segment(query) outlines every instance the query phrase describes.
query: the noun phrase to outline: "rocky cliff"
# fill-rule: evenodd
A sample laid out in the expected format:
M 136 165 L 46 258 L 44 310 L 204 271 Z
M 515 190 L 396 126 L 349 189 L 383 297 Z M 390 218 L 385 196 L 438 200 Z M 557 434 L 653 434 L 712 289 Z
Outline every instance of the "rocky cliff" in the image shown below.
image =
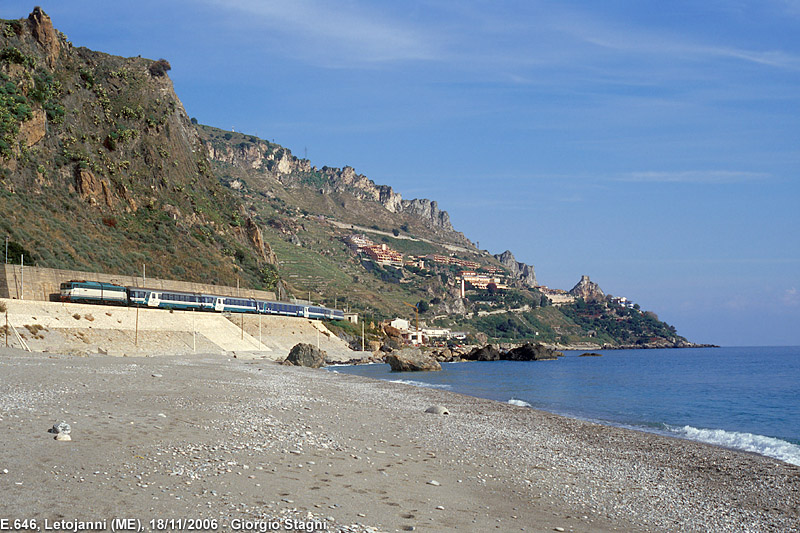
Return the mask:
M 319 168 L 312 166 L 308 160 L 295 157 L 289 150 L 279 145 L 248 135 L 243 135 L 202 126 L 201 130 L 207 155 L 212 162 L 228 165 L 248 173 L 255 178 L 267 178 L 276 180 L 288 188 L 309 188 L 327 195 L 337 193 L 349 195 L 361 201 L 378 203 L 389 212 L 395 214 L 405 214 L 424 225 L 445 240 L 460 245 L 473 246 L 462 234 L 454 229 L 447 212 L 439 209 L 438 202 L 427 199 L 406 200 L 390 186 L 376 184 L 365 175 L 357 173 L 353 167 L 336 168 L 325 166 Z
M 493 256 L 509 271 L 510 276 L 519 284 L 525 287 L 532 288 L 537 286 L 537 282 L 533 265 L 529 265 L 516 260 L 511 251 L 507 250 L 501 254 Z
M 138 273 L 144 263 L 153 276 L 232 283 L 239 277 L 261 286 L 260 267 L 275 260 L 255 221 L 239 209 L 239 203 L 217 180 L 204 153 L 203 146 L 167 75 L 170 65 L 166 60 L 118 57 L 73 46 L 66 36 L 56 30 L 46 13 L 38 7 L 25 19 L 0 21 L 0 210 L 0 230 L 29 252 L 25 258 L 43 266 Z
M 597 283 L 591 281 L 588 275 L 583 275 L 580 280 L 569 292 L 569 294 L 577 298 L 581 298 L 588 302 L 591 301 L 600 301 L 605 299 L 605 295 Z

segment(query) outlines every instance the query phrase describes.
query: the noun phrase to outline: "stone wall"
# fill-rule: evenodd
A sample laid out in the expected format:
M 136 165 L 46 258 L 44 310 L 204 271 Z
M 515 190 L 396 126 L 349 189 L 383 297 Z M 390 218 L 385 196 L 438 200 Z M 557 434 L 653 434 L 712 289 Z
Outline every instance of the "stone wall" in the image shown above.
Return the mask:
M 0 267 L 0 298 L 8 298 L 41 301 L 57 301 L 62 281 L 82 280 L 112 283 L 124 286 L 145 287 L 147 288 L 250 298 L 274 301 L 276 297 L 274 292 L 189 282 L 121 275 L 95 273 L 91 272 L 33 267 L 7 264 Z

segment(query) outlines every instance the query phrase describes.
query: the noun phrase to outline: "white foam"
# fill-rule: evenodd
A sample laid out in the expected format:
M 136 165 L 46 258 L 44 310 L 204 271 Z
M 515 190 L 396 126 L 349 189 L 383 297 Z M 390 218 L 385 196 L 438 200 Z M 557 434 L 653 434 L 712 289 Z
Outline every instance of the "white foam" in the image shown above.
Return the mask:
M 525 401 L 513 398 L 507 401 L 507 403 L 518 406 L 525 407 L 531 407 L 533 406 L 529 403 Z
M 726 431 L 719 429 L 704 429 L 687 426 L 679 428 L 671 428 L 670 431 L 684 438 L 708 443 L 720 446 L 752 452 L 777 459 L 800 466 L 800 446 L 780 439 L 748 433 Z
M 438 389 L 451 389 L 452 387 L 446 384 L 433 384 L 411 380 L 395 379 L 397 380 L 388 380 L 393 383 L 398 383 L 415 386 L 422 387 Z

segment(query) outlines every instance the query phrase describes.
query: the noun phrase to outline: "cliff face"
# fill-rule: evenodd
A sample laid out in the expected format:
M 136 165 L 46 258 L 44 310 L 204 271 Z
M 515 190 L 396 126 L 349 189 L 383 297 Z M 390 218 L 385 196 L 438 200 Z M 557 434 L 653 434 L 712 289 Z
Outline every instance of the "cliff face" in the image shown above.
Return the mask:
M 309 161 L 293 156 L 288 149 L 252 136 L 237 134 L 203 126 L 201 131 L 207 155 L 212 162 L 231 166 L 257 178 L 275 179 L 283 186 L 289 188 L 309 188 L 327 195 L 336 193 L 349 195 L 361 201 L 378 203 L 390 213 L 407 215 L 418 221 L 436 234 L 445 239 L 461 245 L 471 245 L 467 239 L 453 228 L 448 213 L 439 209 L 437 202 L 427 199 L 405 200 L 388 185 L 378 185 L 364 175 L 357 173 L 353 167 L 334 168 L 325 166 L 320 169 L 311 165 Z
M 525 287 L 532 288 L 537 286 L 537 282 L 533 265 L 529 265 L 521 262 L 517 262 L 511 251 L 507 250 L 501 254 L 493 256 L 509 271 L 512 278 Z
M 239 216 L 238 202 L 218 181 L 212 173 L 201 142 L 168 77 L 168 61 L 118 57 L 73 46 L 39 7 L 26 18 L 0 22 L 0 213 L 0 230 L 24 247 L 41 266 L 124 272 L 140 271 L 143 262 L 155 277 L 176 277 L 192 280 L 211 267 L 215 280 L 230 284 L 238 275 L 259 285 L 259 266 L 274 259 L 259 240 L 258 228 L 242 227 L 248 218 Z

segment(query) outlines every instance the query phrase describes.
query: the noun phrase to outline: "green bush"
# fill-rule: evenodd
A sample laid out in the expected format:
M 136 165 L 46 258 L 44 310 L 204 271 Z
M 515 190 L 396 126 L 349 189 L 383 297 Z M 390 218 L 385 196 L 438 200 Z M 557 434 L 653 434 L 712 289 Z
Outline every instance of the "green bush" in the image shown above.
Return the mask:
M 160 77 L 166 75 L 167 71 L 171 70 L 171 66 L 169 62 L 162 58 L 152 63 L 149 69 L 150 74 L 155 77 Z
M 25 54 L 15 47 L 6 47 L 0 51 L 0 61 L 8 62 L 22 65 L 29 68 L 35 68 L 36 64 L 36 58 Z

